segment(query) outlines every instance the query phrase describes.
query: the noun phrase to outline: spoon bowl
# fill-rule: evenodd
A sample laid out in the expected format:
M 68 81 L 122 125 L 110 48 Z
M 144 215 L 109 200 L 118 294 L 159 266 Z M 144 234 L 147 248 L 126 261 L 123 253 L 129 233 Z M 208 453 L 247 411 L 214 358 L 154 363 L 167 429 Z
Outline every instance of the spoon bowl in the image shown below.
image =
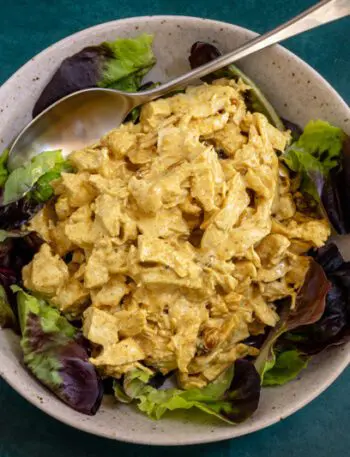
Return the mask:
M 105 133 L 121 124 L 135 105 L 134 99 L 122 92 L 109 89 L 92 88 L 69 95 L 52 105 L 44 111 L 29 124 L 25 128 L 13 143 L 8 165 L 10 170 L 17 168 L 27 162 L 40 151 L 55 150 L 60 149 L 64 158 L 72 151 L 82 148 L 99 140 Z M 141 103 L 143 97 L 139 97 Z

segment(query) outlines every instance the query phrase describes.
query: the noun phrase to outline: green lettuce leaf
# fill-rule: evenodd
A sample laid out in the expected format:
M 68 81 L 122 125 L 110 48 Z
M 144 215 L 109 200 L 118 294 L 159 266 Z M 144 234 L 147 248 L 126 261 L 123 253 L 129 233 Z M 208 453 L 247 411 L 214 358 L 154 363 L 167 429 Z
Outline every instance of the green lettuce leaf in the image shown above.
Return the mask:
M 66 403 L 77 411 L 90 415 L 95 414 L 101 402 L 103 390 L 101 382 L 93 366 L 89 361 L 89 357 L 84 345 L 80 334 L 57 309 L 51 307 L 46 302 L 27 293 L 17 286 L 11 286 L 12 291 L 17 294 L 17 299 L 19 322 L 22 335 L 21 344 L 25 364 L 35 377 Z
M 224 372 L 214 381 L 202 389 L 194 388 L 186 391 L 174 388 L 166 389 L 157 389 L 148 384 L 151 379 L 150 374 L 140 370 L 134 370 L 126 375 L 123 384 L 123 389 L 116 382 L 114 387 L 116 398 L 123 402 L 129 402 L 136 399 L 138 408 L 152 419 L 159 419 L 168 411 L 196 408 L 206 413 L 214 416 L 228 423 L 233 424 L 241 422 L 248 418 L 257 408 L 260 395 L 260 378 L 251 362 L 244 360 L 237 360 L 234 365 Z
M 312 196 L 316 201 L 320 201 L 324 184 L 328 177 L 331 170 L 339 166 L 341 161 L 341 153 L 345 136 L 344 132 L 339 128 L 333 126 L 327 122 L 320 120 L 316 120 L 308 123 L 299 139 L 290 145 L 282 156 L 282 159 L 291 170 L 301 174 L 301 181 L 300 190 Z
M 307 366 L 309 359 L 310 358 L 304 355 L 296 349 L 290 349 L 277 354 L 275 357 L 274 363 L 267 368 L 264 375 L 263 382 L 263 386 L 271 386 L 282 385 L 296 378 L 303 369 Z
M 102 79 L 98 82 L 98 86 L 103 87 L 108 87 L 130 92 L 136 92 L 140 86 L 143 77 L 155 64 L 156 60 L 152 50 L 153 35 L 143 34 L 133 39 L 117 39 L 116 41 L 103 43 L 113 54 L 113 59 L 107 60 L 102 75 Z
M 40 203 L 43 203 L 47 201 L 53 196 L 54 192 L 51 183 L 60 177 L 62 172 L 72 172 L 74 171 L 68 160 L 61 163 L 57 163 L 53 169 L 49 171 L 39 178 L 35 185 L 30 193 L 30 198 Z
M 7 161 L 9 153 L 9 149 L 5 149 L 2 153 L 0 157 L 0 187 L 3 187 L 8 177 L 9 173 L 7 167 Z
M 119 383 L 114 381 L 113 383 L 113 387 L 114 395 L 118 402 L 123 403 L 131 403 L 133 400 L 133 398 L 129 397 L 125 392 L 123 386 Z
M 147 384 L 150 379 L 150 375 L 140 370 L 136 370 L 125 377 L 124 384 L 125 393 L 132 399 L 137 399 L 139 409 L 144 412 L 153 419 L 160 419 L 166 411 L 172 411 L 178 409 L 188 409 L 196 407 L 210 414 L 218 415 L 216 408 L 213 408 L 211 403 L 220 399 L 229 387 L 233 377 L 233 366 L 212 383 L 202 389 L 195 388 L 185 391 L 173 388 L 169 389 L 159 390 Z M 210 407 L 205 404 L 210 402 Z
M 109 85 L 108 87 L 126 92 L 137 92 L 142 82 L 142 80 L 144 76 L 148 71 L 148 69 L 144 69 L 146 70 L 141 70 L 116 82 Z
M 25 166 L 18 168 L 11 172 L 5 184 L 3 196 L 3 204 L 6 205 L 11 202 L 16 201 L 29 192 L 42 176 L 65 163 L 60 150 L 55 151 L 46 151 L 36 156 Z

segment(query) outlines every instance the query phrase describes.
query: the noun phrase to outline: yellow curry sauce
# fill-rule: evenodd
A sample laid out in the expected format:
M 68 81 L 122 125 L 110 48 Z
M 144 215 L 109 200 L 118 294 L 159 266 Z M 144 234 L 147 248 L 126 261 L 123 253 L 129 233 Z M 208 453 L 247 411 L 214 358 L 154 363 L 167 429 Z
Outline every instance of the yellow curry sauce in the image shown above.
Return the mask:
M 261 113 L 248 113 L 244 101 L 245 84 L 222 79 L 211 84 L 188 88 L 185 93 L 152 102 L 142 108 L 139 124 L 127 123 L 109 133 L 96 145 L 72 153 L 69 158 L 77 173 L 64 173 L 54 184 L 56 197 L 30 222 L 30 229 L 37 231 L 45 242 L 30 264 L 23 268 L 24 287 L 46 298 L 68 316 L 83 317 L 83 335 L 94 344 L 92 362 L 103 375 L 118 377 L 135 367 L 165 373 L 175 369 L 181 388 L 203 387 L 239 358 L 259 353 L 257 349 L 244 344 L 246 337 L 264 332 L 266 326 L 275 326 L 279 318 L 275 306 L 275 301 L 290 296 L 293 303 L 307 271 L 309 260 L 304 254 L 311 248 L 323 245 L 330 233 L 327 221 L 297 212 L 296 199 L 301 198 L 283 165 L 279 161 L 277 153 L 284 150 L 290 139 L 290 132 L 282 132 L 273 127 Z

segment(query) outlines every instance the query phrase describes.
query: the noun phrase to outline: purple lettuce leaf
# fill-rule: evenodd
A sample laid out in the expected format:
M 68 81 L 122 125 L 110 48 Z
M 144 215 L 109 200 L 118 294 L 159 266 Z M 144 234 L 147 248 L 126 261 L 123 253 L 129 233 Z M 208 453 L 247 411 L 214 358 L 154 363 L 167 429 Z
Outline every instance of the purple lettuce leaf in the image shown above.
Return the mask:
M 32 199 L 25 197 L 21 198 L 21 199 L 4 206 L 0 206 L 0 229 L 5 230 L 12 230 L 20 228 L 23 224 L 27 222 L 42 208 L 42 204 Z
M 225 393 L 223 399 L 224 401 L 229 403 L 229 408 L 224 407 L 219 411 L 222 416 L 234 423 L 239 423 L 244 421 L 250 417 L 257 409 L 260 400 L 261 384 L 260 376 L 256 370 L 254 364 L 247 360 L 239 359 L 234 363 L 234 377 L 229 388 Z
M 29 233 L 23 233 L 23 237 L 7 238 L 4 242 L 0 243 L 0 274 L 3 274 L 4 279 L 8 276 L 9 283 L 8 285 L 21 282 L 21 269 L 30 262 L 35 254 L 39 249 L 43 241 L 34 231 Z M 6 285 L 6 283 L 2 285 Z
M 290 130 L 292 138 L 293 141 L 297 141 L 300 137 L 303 132 L 302 128 L 297 124 L 291 121 L 284 118 L 281 118 L 284 125 L 287 130 Z

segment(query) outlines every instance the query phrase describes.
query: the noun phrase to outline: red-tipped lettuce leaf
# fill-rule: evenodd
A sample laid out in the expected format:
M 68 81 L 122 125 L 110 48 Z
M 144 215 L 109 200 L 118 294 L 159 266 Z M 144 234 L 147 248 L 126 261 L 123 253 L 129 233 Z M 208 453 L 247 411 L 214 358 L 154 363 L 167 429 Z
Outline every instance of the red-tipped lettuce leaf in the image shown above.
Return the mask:
M 318 321 L 324 312 L 327 294 L 331 288 L 331 284 L 327 280 L 327 278 L 323 269 L 317 262 L 311 260 L 309 269 L 307 273 L 303 284 L 297 296 L 295 309 L 291 310 L 286 321 L 286 330 L 290 331 L 303 325 L 309 325 Z
M 291 170 L 298 173 L 301 178 L 300 191 L 307 196 L 311 196 L 313 200 L 319 204 L 321 210 L 329 220 L 334 230 L 340 234 L 350 233 L 350 211 L 348 203 L 350 196 L 350 139 L 341 129 L 321 120 L 308 122 L 301 136 L 291 144 L 282 155 L 282 159 Z
M 101 403 L 103 392 L 102 383 L 94 367 L 89 361 L 88 353 L 81 341 L 81 335 L 57 309 L 51 307 L 44 301 L 28 294 L 15 285 L 12 290 L 17 294 L 19 321 L 22 334 L 21 344 L 25 364 L 35 377 L 59 398 L 75 410 L 85 414 L 92 415 L 96 413 Z
M 263 381 L 265 374 L 274 367 L 276 360 L 275 348 L 278 341 L 286 332 L 291 332 L 292 330 L 301 326 L 307 326 L 318 321 L 324 313 L 327 293 L 329 292 L 331 286 L 321 266 L 315 260 L 311 259 L 309 269 L 307 273 L 303 284 L 298 293 L 295 308 L 291 309 L 289 300 L 285 300 L 279 311 L 280 319 L 275 328 L 271 330 L 266 340 L 261 349 L 260 353 L 255 362 L 255 366 Z
M 135 38 L 129 39 L 120 39 L 110 42 L 106 42 L 96 46 L 90 46 L 67 58 L 62 62 L 38 99 L 33 110 L 33 118 L 52 104 L 65 96 L 80 90 L 95 87 L 107 87 L 127 91 L 137 91 L 145 74 L 152 68 L 156 61 L 152 51 L 152 43 L 153 39 L 151 35 L 144 34 Z
M 59 99 L 72 93 L 80 90 L 95 87 L 102 70 L 105 61 L 113 57 L 112 51 L 109 48 L 102 46 L 93 46 L 87 47 L 72 56 L 65 59 L 58 68 L 50 81 L 44 89 L 34 107 L 32 115 L 35 117 Z
M 247 419 L 255 412 L 258 407 L 260 396 L 260 377 L 252 363 L 243 359 L 235 361 L 234 368 L 234 377 L 229 388 L 224 395 L 224 401 L 229 401 L 230 407 L 226 411 L 224 407 L 219 413 L 224 417 L 228 418 L 232 423 L 239 423 Z
M 295 347 L 307 354 L 315 354 L 330 346 L 342 344 L 348 340 L 350 336 L 350 263 L 344 261 L 338 249 L 334 243 L 330 243 L 314 253 L 315 259 L 323 266 L 331 285 L 331 289 L 327 295 L 325 309 L 319 320 L 311 325 L 302 326 L 284 335 L 284 339 L 294 344 Z

